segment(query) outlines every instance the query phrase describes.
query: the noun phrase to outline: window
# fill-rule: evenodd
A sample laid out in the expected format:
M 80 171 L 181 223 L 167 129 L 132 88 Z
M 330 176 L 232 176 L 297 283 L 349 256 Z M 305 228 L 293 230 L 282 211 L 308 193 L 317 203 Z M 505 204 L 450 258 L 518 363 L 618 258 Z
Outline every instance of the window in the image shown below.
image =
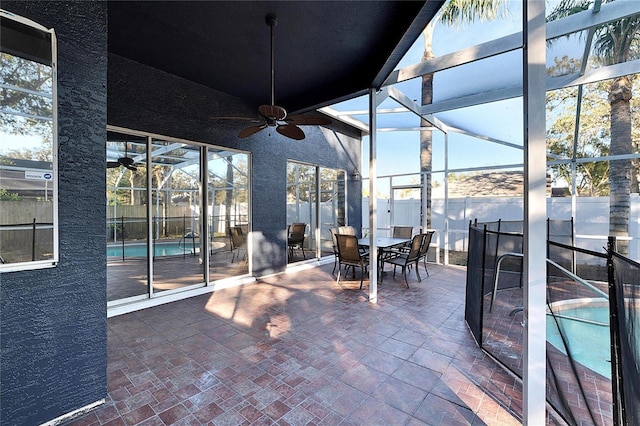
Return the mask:
M 57 224 L 56 101 L 55 42 L 54 31 L 0 9 L 0 222 L 0 271 L 12 271 L 55 266 L 58 259 Z

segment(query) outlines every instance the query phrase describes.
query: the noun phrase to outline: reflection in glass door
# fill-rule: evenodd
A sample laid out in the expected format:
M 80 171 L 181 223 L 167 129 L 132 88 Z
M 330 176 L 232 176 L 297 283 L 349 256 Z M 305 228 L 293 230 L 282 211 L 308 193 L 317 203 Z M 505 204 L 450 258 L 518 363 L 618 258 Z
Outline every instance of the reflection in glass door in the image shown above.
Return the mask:
M 316 241 L 315 237 L 316 221 L 316 173 L 317 167 L 311 165 L 289 162 L 287 165 L 287 225 L 291 230 L 293 223 L 301 223 L 305 224 L 304 240 L 302 244 L 303 249 L 296 249 L 289 252 L 289 262 L 293 262 L 316 257 Z
M 211 280 L 223 278 L 232 275 L 248 274 L 248 261 L 247 242 L 250 230 L 249 223 L 249 195 L 248 191 L 249 171 L 249 159 L 248 154 L 225 150 L 217 150 L 208 147 L 207 177 L 208 187 L 208 204 L 210 260 L 209 276 Z
M 294 262 L 315 257 L 333 254 L 332 240 L 330 232 L 331 228 L 346 225 L 346 176 L 345 171 L 292 162 L 287 164 L 287 225 L 290 229 L 294 223 L 302 223 L 306 225 L 304 243 L 304 257 L 301 250 L 295 249 L 289 252 L 289 262 Z M 319 235 L 319 245 L 316 241 Z M 320 220 L 316 220 L 319 214 Z
M 153 255 L 153 293 L 182 288 L 189 285 L 205 284 L 201 244 L 202 224 L 200 214 L 200 147 L 196 145 L 153 139 L 151 145 L 151 190 L 151 224 Z
M 106 177 L 107 189 L 106 197 L 107 201 L 106 216 L 107 252 L 107 301 L 113 301 L 148 295 L 147 250 L 147 169 L 146 165 L 147 137 L 138 136 L 109 131 L 107 135 L 107 145 L 106 149 L 107 163 Z
M 107 213 L 106 222 L 107 244 L 107 297 L 109 307 L 206 285 L 214 285 L 217 280 L 249 274 L 249 257 L 246 245 L 231 239 L 232 229 L 239 229 L 241 239 L 247 239 L 251 228 L 249 206 L 249 154 L 223 148 L 151 136 L 122 129 L 109 128 L 107 144 Z
M 346 225 L 346 213 L 345 172 L 341 170 L 325 168 L 320 168 L 320 236 L 321 242 L 320 246 L 321 252 L 321 256 L 333 254 L 333 245 L 330 230 L 339 226 Z

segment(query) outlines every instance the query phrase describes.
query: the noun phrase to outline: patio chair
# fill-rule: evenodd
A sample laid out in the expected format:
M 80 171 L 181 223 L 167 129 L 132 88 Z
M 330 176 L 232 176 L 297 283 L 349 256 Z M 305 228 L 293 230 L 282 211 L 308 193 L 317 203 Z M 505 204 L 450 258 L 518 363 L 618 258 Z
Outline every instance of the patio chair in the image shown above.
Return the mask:
M 247 245 L 246 236 L 242 231 L 242 228 L 238 226 L 230 227 L 231 248 L 232 254 L 232 258 L 231 262 L 233 263 L 237 254 L 239 254 L 240 250 L 244 250 L 243 260 L 246 259 L 247 254 L 246 243 Z
M 394 226 L 392 230 L 392 237 L 395 238 L 402 238 L 411 239 L 412 237 L 413 231 L 413 227 L 411 226 Z
M 415 264 L 417 278 L 420 283 L 421 279 L 418 269 L 418 263 L 422 246 L 426 235 L 424 234 L 418 234 L 413 237 L 410 247 L 409 252 L 405 254 L 399 253 L 394 257 L 385 258 L 382 263 L 388 263 L 394 265 L 394 276 L 395 278 L 396 268 L 399 265 L 402 269 L 403 277 L 404 277 L 407 288 L 409 288 L 409 286 L 406 272 L 408 267 Z
M 360 250 L 358 244 L 358 238 L 354 235 L 336 234 L 337 245 L 338 249 L 338 256 L 339 260 L 338 267 L 337 283 L 339 284 L 342 265 L 353 267 L 353 276 L 355 279 L 355 268 L 359 267 L 361 270 L 360 289 L 362 289 L 364 276 L 367 271 L 369 263 L 368 256 L 363 255 Z
M 342 226 L 338 227 L 338 234 L 351 235 L 356 235 L 355 227 L 346 225 L 344 226 Z
M 307 259 L 304 250 L 304 241 L 305 237 L 306 223 L 293 223 L 290 228 L 290 233 L 288 239 L 289 261 L 293 258 L 295 249 L 301 250 L 303 255 L 303 259 Z
M 392 229 L 392 238 L 401 238 L 409 240 L 412 238 L 413 232 L 413 226 L 394 226 Z M 388 250 L 387 249 L 386 257 L 394 257 L 400 254 L 405 254 L 409 252 L 410 242 L 407 242 L 405 245 L 401 246 L 394 247 Z
M 435 231 L 427 231 L 424 235 L 423 243 L 421 247 L 418 261 L 422 258 L 425 271 L 428 277 L 430 276 L 427 267 L 427 256 L 433 235 L 435 234 Z M 417 262 L 416 264 L 416 270 L 417 268 Z
M 338 265 L 339 261 L 339 255 L 338 251 L 336 235 L 338 232 L 338 228 L 330 228 L 330 231 L 332 239 L 332 245 L 334 257 L 334 266 L 332 272 L 333 275 L 335 272 L 336 266 Z

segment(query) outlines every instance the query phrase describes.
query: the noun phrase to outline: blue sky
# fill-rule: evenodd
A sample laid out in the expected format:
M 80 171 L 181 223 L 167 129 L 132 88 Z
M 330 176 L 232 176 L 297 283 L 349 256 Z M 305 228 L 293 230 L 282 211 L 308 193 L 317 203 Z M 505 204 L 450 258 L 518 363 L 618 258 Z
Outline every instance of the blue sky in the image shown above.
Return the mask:
M 491 22 L 477 22 L 456 28 L 438 25 L 434 31 L 433 42 L 434 53 L 438 56 L 453 52 L 506 35 L 521 31 L 521 0 L 509 0 L 507 17 Z M 482 132 L 497 131 L 501 139 L 512 143 L 521 144 L 522 137 L 521 122 L 521 100 L 515 100 L 481 108 L 476 107 L 456 112 L 457 119 L 462 121 L 456 124 Z M 519 163 L 523 161 L 522 150 L 497 145 L 454 133 L 449 133 L 449 168 L 457 168 Z M 377 137 L 377 174 L 382 175 L 402 173 L 414 173 L 419 171 L 419 132 L 378 132 Z M 433 159 L 433 170 L 444 169 L 444 138 L 440 132 L 434 132 Z M 400 68 L 420 62 L 424 48 L 423 38 L 419 37 L 397 67 Z M 436 81 L 435 95 L 437 96 L 438 83 L 447 90 L 455 90 L 457 86 L 474 82 L 474 79 L 450 72 L 449 81 Z M 365 139 L 362 176 L 368 176 L 368 138 Z M 413 99 L 419 99 L 419 89 L 415 89 L 412 93 L 405 93 Z M 409 87 L 420 88 L 418 83 L 415 83 Z

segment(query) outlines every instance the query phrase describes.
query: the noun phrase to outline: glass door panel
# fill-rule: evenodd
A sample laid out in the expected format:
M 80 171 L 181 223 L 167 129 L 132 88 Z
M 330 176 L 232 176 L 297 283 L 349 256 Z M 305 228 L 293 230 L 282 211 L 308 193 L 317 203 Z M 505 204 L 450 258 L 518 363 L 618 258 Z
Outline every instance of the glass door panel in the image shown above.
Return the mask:
M 106 199 L 107 275 L 107 301 L 111 301 L 148 295 L 147 240 L 146 145 L 147 137 L 130 135 L 108 131 L 106 153 L 107 160 L 106 179 L 107 186 Z
M 249 159 L 248 154 L 226 150 L 209 148 L 207 168 L 208 200 L 210 263 L 209 273 L 211 281 L 248 273 L 248 263 L 247 240 L 250 232 L 249 219 L 248 169 Z
M 291 228 L 294 223 L 304 223 L 306 226 L 303 240 L 300 248 L 289 250 L 289 262 L 298 261 L 315 257 L 316 245 L 315 234 L 316 226 L 316 167 L 314 166 L 290 162 L 287 164 L 287 227 Z
M 204 284 L 204 274 L 202 253 L 200 205 L 200 146 L 179 142 L 153 139 L 151 146 L 151 179 L 152 183 L 151 194 L 153 262 L 153 293 L 177 289 L 196 284 Z
M 346 225 L 346 209 L 345 202 L 346 198 L 345 187 L 345 172 L 341 170 L 325 168 L 320 168 L 320 224 L 321 256 L 333 254 L 332 239 L 330 229 L 340 226 Z

